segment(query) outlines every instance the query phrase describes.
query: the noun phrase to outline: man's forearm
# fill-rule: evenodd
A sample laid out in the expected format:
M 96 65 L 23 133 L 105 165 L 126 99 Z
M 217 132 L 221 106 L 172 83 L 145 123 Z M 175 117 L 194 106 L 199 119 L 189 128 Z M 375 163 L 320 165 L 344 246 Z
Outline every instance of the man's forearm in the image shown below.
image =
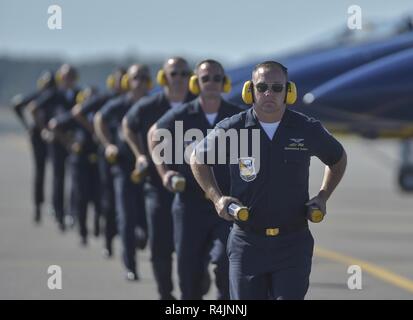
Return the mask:
M 125 137 L 127 143 L 131 149 L 136 159 L 141 155 L 145 155 L 145 153 L 143 150 L 143 145 L 142 138 L 140 134 L 135 134 L 129 127 L 128 123 L 127 118 L 124 118 L 122 122 L 122 130 Z
M 112 142 L 111 136 L 102 118 L 102 116 L 99 112 L 95 115 L 94 120 L 94 126 L 95 132 L 98 138 L 102 144 L 106 147 L 112 143 L 111 140 Z
M 198 164 L 196 161 L 196 157 L 194 152 L 191 157 L 191 169 L 194 176 L 196 180 L 208 197 L 210 199 L 215 203 L 222 197 L 222 193 L 217 183 L 213 170 L 210 166 L 203 164 Z
M 326 166 L 325 169 L 323 181 L 322 185 L 320 189 L 320 193 L 327 201 L 341 180 L 343 176 L 346 169 L 347 161 L 347 156 L 344 150 L 342 157 L 337 163 L 332 166 Z

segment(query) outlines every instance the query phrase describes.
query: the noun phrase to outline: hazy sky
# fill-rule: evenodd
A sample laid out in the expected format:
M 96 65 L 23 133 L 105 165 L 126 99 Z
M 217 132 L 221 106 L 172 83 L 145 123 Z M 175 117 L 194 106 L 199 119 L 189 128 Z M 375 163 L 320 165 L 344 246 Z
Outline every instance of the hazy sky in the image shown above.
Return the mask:
M 152 55 L 163 57 L 173 54 L 180 54 L 203 58 L 208 57 L 222 58 L 225 62 L 234 63 L 252 56 L 260 56 L 308 44 L 331 31 L 346 25 L 348 15 L 347 8 L 354 3 L 362 8 L 363 19 L 391 19 L 413 12 L 413 0 L 382 1 L 366 0 L 318 0 L 314 1 L 284 0 L 280 1 L 272 0 L 259 1 L 255 0 L 208 0 L 204 1 L 186 0 L 161 1 L 157 0 L 119 0 L 115 1 L 81 0 L 0 0 L 0 54 L 32 56 L 56 54 L 73 59 L 93 59 L 97 55 L 121 58 L 130 52 L 147 56 Z M 49 30 L 47 26 L 48 15 L 47 8 L 54 4 L 60 5 L 63 12 L 63 30 Z

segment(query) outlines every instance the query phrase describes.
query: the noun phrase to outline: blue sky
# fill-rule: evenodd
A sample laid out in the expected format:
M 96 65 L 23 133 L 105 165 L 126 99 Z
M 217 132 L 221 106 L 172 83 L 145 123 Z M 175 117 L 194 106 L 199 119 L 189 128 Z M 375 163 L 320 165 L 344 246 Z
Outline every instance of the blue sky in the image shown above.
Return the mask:
M 220 59 L 228 63 L 234 63 L 256 56 L 261 56 L 295 48 L 308 44 L 336 29 L 345 26 L 347 21 L 347 8 L 354 3 L 362 7 L 363 19 L 391 19 L 413 12 L 413 0 L 380 1 L 366 0 L 347 1 L 343 0 L 319 0 L 306 2 L 295 0 L 284 1 L 267 0 L 263 1 L 225 0 L 192 1 L 188 0 L 161 1 L 157 0 L 119 0 L 115 1 L 79 0 L 62 1 L 56 0 L 0 0 L 0 55 L 39 56 L 58 55 L 72 60 L 93 59 L 99 56 L 121 58 L 129 53 L 150 56 L 164 57 L 176 54 L 202 58 L 209 57 Z M 63 30 L 52 30 L 47 29 L 48 6 L 54 4 L 61 5 L 63 13 Z

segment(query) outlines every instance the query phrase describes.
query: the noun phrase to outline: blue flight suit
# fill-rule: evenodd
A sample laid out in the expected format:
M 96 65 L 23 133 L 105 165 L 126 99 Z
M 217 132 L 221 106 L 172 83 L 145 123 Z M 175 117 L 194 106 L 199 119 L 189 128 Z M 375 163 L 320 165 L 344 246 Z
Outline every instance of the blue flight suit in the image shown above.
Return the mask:
M 327 165 L 333 165 L 341 159 L 343 152 L 343 146 L 323 128 L 320 122 L 294 111 L 286 110 L 272 140 L 265 133 L 255 115 L 255 110 L 251 109 L 218 123 L 216 128 L 237 130 L 246 129 L 249 135 L 248 157 L 238 158 L 238 163 L 230 164 L 231 189 L 229 195 L 238 199 L 249 208 L 250 215 L 248 221 L 235 221 L 228 239 L 227 249 L 230 267 L 230 287 L 231 299 L 303 299 L 308 289 L 312 260 L 314 240 L 308 226 L 306 215 L 307 210 L 306 203 L 309 199 L 308 191 L 310 158 L 316 156 Z M 260 150 L 259 159 L 252 152 L 252 129 L 258 129 L 260 136 Z M 207 140 L 213 141 L 219 135 L 212 131 Z M 255 162 L 259 161 L 259 171 Z M 226 154 L 228 162 L 230 154 Z
M 172 108 L 164 92 L 153 96 L 143 98 L 134 105 L 132 107 L 126 115 L 129 128 L 136 134 L 140 134 L 142 138 L 145 154 L 150 162 L 143 188 L 146 213 L 148 228 L 149 243 L 151 251 L 151 259 L 155 278 L 158 286 L 158 290 L 161 299 L 167 300 L 172 298 L 173 285 L 172 280 L 172 254 L 174 250 L 173 241 L 173 226 L 171 210 L 173 194 L 165 189 L 153 163 L 149 154 L 147 142 L 147 134 L 151 126 L 164 114 Z M 193 100 L 196 97 L 188 93 L 185 102 Z
M 83 245 L 87 243 L 88 232 L 87 223 L 87 211 L 89 203 L 93 204 L 95 213 L 94 220 L 94 232 L 97 237 L 99 234 L 99 220 L 101 212 L 100 191 L 100 184 L 98 167 L 97 162 L 97 145 L 94 140 L 92 134 L 85 128 L 78 123 L 73 117 L 70 111 L 57 118 L 57 130 L 64 131 L 65 134 L 70 136 L 71 143 L 77 143 L 80 150 L 70 150 L 69 159 L 71 179 L 71 211 L 77 219 L 79 227 L 79 232 Z
M 218 299 L 229 299 L 228 281 L 228 260 L 225 252 L 225 248 L 230 227 L 230 223 L 219 218 L 212 203 L 206 198 L 205 194 L 194 179 L 190 167 L 187 163 L 180 164 L 174 159 L 171 169 L 179 172 L 186 178 L 186 187 L 184 192 L 176 194 L 173 201 L 172 208 L 174 227 L 175 249 L 177 253 L 179 282 L 183 300 L 202 298 L 202 279 L 205 268 L 205 256 L 209 253 L 211 258 L 211 262 L 216 265 L 215 272 L 216 283 L 218 290 Z M 199 98 L 190 102 L 169 111 L 157 121 L 157 128 L 162 129 L 167 129 L 171 132 L 173 139 L 172 145 L 175 145 L 175 121 L 183 121 L 183 132 L 196 128 L 202 131 L 204 137 L 214 126 L 208 122 L 199 102 Z M 215 122 L 243 111 L 236 106 L 221 100 L 221 104 Z M 225 166 L 216 166 L 215 173 L 219 184 L 224 190 L 228 190 L 229 172 Z M 184 142 L 184 148 L 188 144 Z
M 136 264 L 136 250 L 138 246 L 144 247 L 147 234 L 147 227 L 141 185 L 133 183 L 131 179 L 131 174 L 135 166 L 135 161 L 134 156 L 123 136 L 121 125 L 122 120 L 124 116 L 132 106 L 133 102 L 128 93 L 106 102 L 100 111 L 103 120 L 108 126 L 115 144 L 119 150 L 119 155 L 117 161 L 112 167 L 112 172 L 114 181 L 115 201 L 119 234 L 121 237 L 123 249 L 123 263 L 127 270 L 137 275 Z
M 53 141 L 49 146 L 50 156 L 52 164 L 53 170 L 52 197 L 52 204 L 59 227 L 62 231 L 65 230 L 65 222 L 64 224 L 65 211 L 64 198 L 65 164 L 68 153 L 66 147 L 57 141 Z M 36 99 L 36 104 L 37 108 L 41 114 L 42 122 L 47 126 L 48 121 L 53 118 L 63 114 L 71 109 L 75 104 L 76 96 L 79 90 L 77 89 L 64 90 L 60 89 L 48 89 Z
M 27 127 L 30 136 L 30 140 L 32 148 L 34 164 L 33 187 L 33 199 L 35 207 L 35 220 L 40 221 L 40 207 L 44 201 L 44 183 L 45 169 L 47 157 L 47 145 L 41 137 L 41 129 L 35 124 L 31 127 Z M 32 101 L 39 97 L 42 91 L 35 91 L 35 92 L 24 97 L 17 103 L 13 106 L 14 110 L 24 126 L 28 126 L 24 118 L 23 111 L 29 104 Z
M 100 188 L 100 202 L 101 212 L 105 220 L 104 227 L 105 249 L 108 256 L 112 256 L 112 242 L 117 233 L 116 219 L 115 202 L 113 180 L 110 164 L 107 161 L 104 154 L 104 147 L 99 144 L 97 152 L 97 162 L 99 174 Z M 82 104 L 81 114 L 87 117 L 93 115 L 98 111 L 109 101 L 117 97 L 119 93 L 113 92 L 109 92 L 97 95 L 89 99 Z

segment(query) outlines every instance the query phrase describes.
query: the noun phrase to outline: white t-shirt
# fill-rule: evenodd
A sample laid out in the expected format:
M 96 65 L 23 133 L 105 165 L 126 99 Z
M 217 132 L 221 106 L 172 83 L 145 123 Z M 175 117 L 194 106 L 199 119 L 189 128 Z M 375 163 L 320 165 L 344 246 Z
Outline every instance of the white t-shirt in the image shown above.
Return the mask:
M 269 138 L 271 140 L 272 140 L 275 133 L 280 123 L 280 121 L 277 122 L 267 123 L 259 121 L 263 129 Z
M 205 115 L 207 119 L 211 126 L 212 125 L 213 125 L 217 116 L 218 112 L 214 112 L 216 113 L 205 113 Z

